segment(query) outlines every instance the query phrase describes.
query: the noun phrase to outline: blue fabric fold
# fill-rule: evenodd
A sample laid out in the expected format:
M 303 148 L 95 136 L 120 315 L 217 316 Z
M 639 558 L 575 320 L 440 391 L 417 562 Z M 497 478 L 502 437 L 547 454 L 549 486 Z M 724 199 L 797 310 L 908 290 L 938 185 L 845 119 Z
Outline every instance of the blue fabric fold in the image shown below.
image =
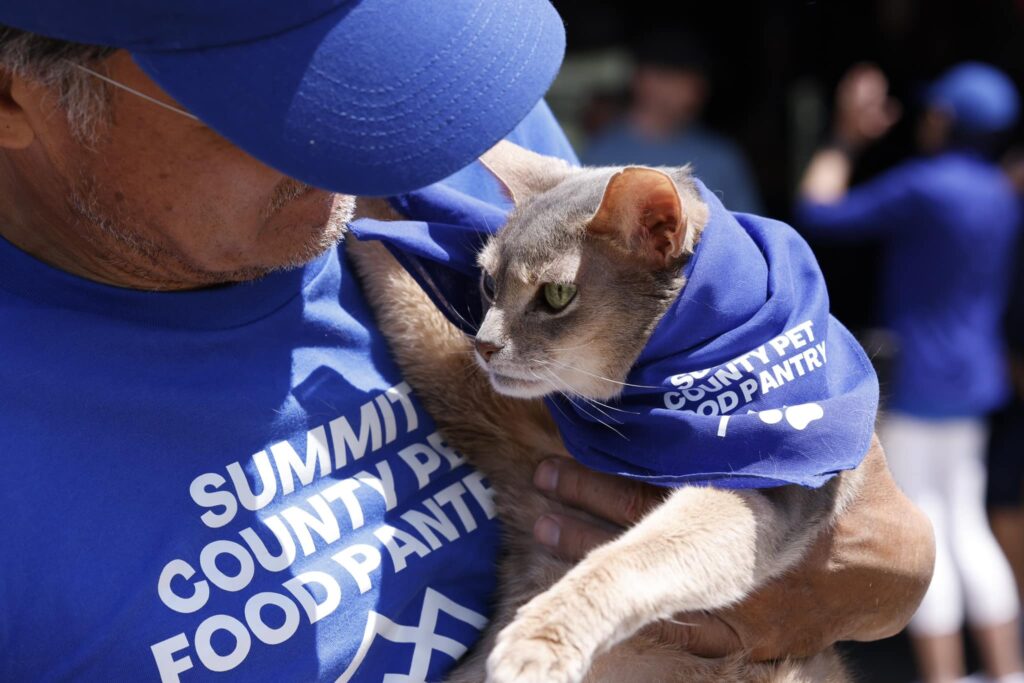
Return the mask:
M 858 466 L 870 445 L 877 410 L 878 386 L 874 370 L 858 342 L 829 312 L 823 277 L 807 244 L 787 224 L 747 214 L 729 214 L 714 195 L 701 188 L 712 213 L 695 253 L 685 269 L 687 284 L 654 332 L 630 374 L 613 412 L 560 397 L 551 399 L 560 409 L 553 412 L 569 451 L 589 467 L 662 485 L 713 483 L 731 488 L 768 487 L 789 484 L 818 487 L 839 472 Z

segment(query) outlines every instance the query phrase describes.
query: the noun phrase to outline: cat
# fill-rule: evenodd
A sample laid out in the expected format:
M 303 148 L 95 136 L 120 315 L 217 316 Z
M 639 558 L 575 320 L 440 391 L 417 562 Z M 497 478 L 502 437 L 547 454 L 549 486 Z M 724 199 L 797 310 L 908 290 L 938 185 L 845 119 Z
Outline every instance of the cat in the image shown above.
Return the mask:
M 491 480 L 505 535 L 496 610 L 480 642 L 448 677 L 449 683 L 611 683 L 659 681 L 843 682 L 849 679 L 832 649 L 805 660 L 757 664 L 738 656 L 716 660 L 699 658 L 647 637 L 642 628 L 680 612 L 723 609 L 796 564 L 807 548 L 857 493 L 861 471 L 844 472 L 817 490 L 800 487 L 736 490 L 691 486 L 668 490 L 664 502 L 617 538 L 597 548 L 573 567 L 533 541 L 532 526 L 541 514 L 573 514 L 535 490 L 531 480 L 538 463 L 554 455 L 568 456 L 541 396 L 560 391 L 600 401 L 613 400 L 658 321 L 685 285 L 681 270 L 698 243 L 708 214 L 687 168 L 577 168 L 502 142 L 481 159 L 498 178 L 515 205 L 506 225 L 480 252 L 482 297 L 491 304 L 474 341 L 453 327 L 381 244 L 349 239 L 348 250 L 379 322 L 403 373 L 451 443 Z M 359 200 L 356 215 L 401 220 L 383 200 Z

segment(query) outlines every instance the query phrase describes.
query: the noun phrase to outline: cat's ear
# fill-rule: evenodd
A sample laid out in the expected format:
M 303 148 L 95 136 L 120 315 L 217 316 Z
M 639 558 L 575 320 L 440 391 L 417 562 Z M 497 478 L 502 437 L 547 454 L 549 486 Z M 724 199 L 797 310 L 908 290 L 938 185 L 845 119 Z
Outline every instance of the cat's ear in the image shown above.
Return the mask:
M 612 175 L 606 186 L 599 208 L 589 222 L 588 228 L 591 233 L 618 239 L 632 252 L 656 267 L 667 267 L 687 249 L 687 218 L 678 189 L 672 178 L 662 171 L 640 167 L 628 167 Z
M 571 166 L 562 159 L 541 155 L 507 141 L 503 140 L 479 157 L 480 161 L 497 179 L 501 185 L 504 193 L 514 204 L 519 204 L 529 197 L 550 189 L 561 182 L 571 171 Z

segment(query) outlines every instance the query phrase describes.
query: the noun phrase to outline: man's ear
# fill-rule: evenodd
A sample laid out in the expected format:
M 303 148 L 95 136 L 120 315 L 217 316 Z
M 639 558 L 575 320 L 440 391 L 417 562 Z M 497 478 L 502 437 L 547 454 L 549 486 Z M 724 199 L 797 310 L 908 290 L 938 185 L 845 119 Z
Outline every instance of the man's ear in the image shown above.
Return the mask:
M 9 149 L 23 149 L 29 147 L 35 138 L 35 133 L 29 121 L 27 113 L 22 104 L 30 90 L 24 80 L 5 69 L 0 68 L 0 148 Z
M 480 161 L 498 180 L 507 198 L 515 204 L 519 204 L 531 196 L 550 189 L 561 182 L 571 171 L 571 166 L 562 159 L 541 155 L 507 141 L 503 140 L 479 157 Z
M 628 167 L 614 174 L 606 186 L 600 205 L 587 226 L 592 234 L 606 236 L 616 240 L 645 261 L 658 268 L 668 266 L 683 253 L 687 246 L 687 218 L 678 189 L 673 179 L 662 171 L 640 167 Z

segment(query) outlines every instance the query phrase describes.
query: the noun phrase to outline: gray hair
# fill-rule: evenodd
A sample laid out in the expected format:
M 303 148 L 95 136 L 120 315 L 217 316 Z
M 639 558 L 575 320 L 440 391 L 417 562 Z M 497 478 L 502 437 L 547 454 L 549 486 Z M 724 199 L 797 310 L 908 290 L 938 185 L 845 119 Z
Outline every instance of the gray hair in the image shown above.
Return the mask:
M 77 43 L 50 38 L 0 24 L 0 68 L 27 80 L 31 80 L 55 92 L 60 108 L 65 111 L 72 133 L 79 141 L 88 142 L 93 140 L 102 126 L 109 120 L 109 93 L 105 83 L 74 67 L 90 64 L 112 55 L 117 48 Z

